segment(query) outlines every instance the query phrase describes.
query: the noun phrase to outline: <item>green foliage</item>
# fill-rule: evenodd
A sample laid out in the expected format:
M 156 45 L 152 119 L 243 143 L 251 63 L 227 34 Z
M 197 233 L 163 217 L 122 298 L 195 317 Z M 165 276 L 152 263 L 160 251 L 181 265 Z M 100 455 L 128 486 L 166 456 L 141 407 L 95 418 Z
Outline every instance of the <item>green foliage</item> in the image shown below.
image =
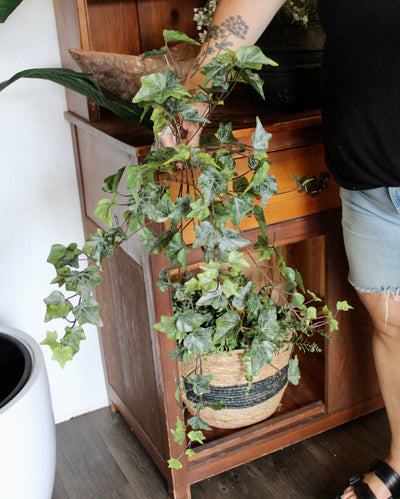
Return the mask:
M 0 0 L 0 23 L 4 23 L 7 18 L 22 1 L 23 0 Z
M 151 128 L 151 123 L 147 117 L 142 117 L 142 112 L 136 104 L 128 100 L 125 100 L 118 97 L 99 85 L 96 81 L 90 78 L 90 74 L 76 71 L 65 68 L 37 68 L 20 71 L 10 78 L 0 84 L 0 92 L 14 82 L 21 78 L 33 78 L 44 79 L 61 85 L 67 88 L 75 91 L 87 97 L 97 104 L 108 109 L 125 121 L 129 123 L 136 124 L 140 122 L 144 127 Z
M 142 77 L 142 88 L 133 100 L 146 111 L 151 108 L 155 134 L 166 125 L 177 140 L 176 148 L 162 147 L 150 152 L 141 165 L 131 165 L 106 178 L 102 190 L 112 197 L 100 201 L 95 213 L 111 227 L 105 232 L 100 230 L 89 236 L 81 250 L 74 244 L 53 246 L 48 261 L 54 265 L 57 275 L 53 282 L 73 294 L 67 297 L 60 291 L 54 291 L 45 301 L 47 306 L 46 321 L 63 317 L 70 323 L 62 339 L 57 340 L 57 333 L 51 331 L 45 341 L 63 366 L 78 350 L 85 323 L 101 325 L 99 305 L 92 296 L 93 289 L 101 280 L 103 260 L 113 255 L 114 249 L 135 233 L 150 255 L 163 253 L 178 272 L 170 273 L 164 267 L 157 280 L 160 290 L 172 293 L 173 316 L 164 316 L 153 326 L 176 344 L 170 358 L 185 362 L 195 359 L 195 369 L 184 379 L 177 380 L 176 402 L 182 410 L 181 394 L 190 389 L 198 398 L 197 413 L 186 421 L 179 417 L 172 433 L 175 441 L 185 446 L 187 455 L 193 455 L 192 445 L 203 443 L 208 426 L 201 418 L 201 410 L 207 407 L 202 396 L 210 391 L 213 375 L 202 375 L 203 356 L 218 352 L 244 349 L 244 363 L 248 387 L 263 365 L 273 364 L 276 353 L 293 345 L 302 351 L 314 352 L 319 350 L 315 335 L 326 337 L 338 326 L 336 320 L 327 306 L 317 307 L 318 296 L 305 290 L 299 271 L 288 266 L 267 234 L 268 225 L 263 210 L 278 189 L 275 179 L 269 172 L 267 150 L 270 138 L 258 118 L 251 145 L 241 144 L 235 136 L 231 124 L 220 124 L 216 134 L 204 136 L 198 147 L 186 141 L 182 120 L 197 122 L 200 130 L 204 120 L 192 107 L 197 102 L 207 103 L 211 112 L 222 103 L 224 96 L 236 82 L 252 80 L 253 71 L 271 62 L 257 47 L 243 47 L 235 53 L 229 50 L 216 56 L 203 70 L 207 84 L 195 93 L 188 93 L 171 69 Z M 241 227 L 244 218 L 253 218 L 259 225 L 261 232 L 255 244 Z M 202 254 L 203 262 L 194 273 L 188 273 L 187 256 L 198 248 Z M 168 42 L 186 40 L 186 35 L 166 30 L 163 52 L 169 58 Z M 301 375 L 296 356 L 289 364 L 288 380 L 297 384 Z M 252 261 L 266 285 L 258 286 L 245 274 Z M 124 178 L 129 196 L 119 194 L 119 187 Z M 182 467 L 178 459 L 170 459 L 169 466 L 176 469 Z M 248 167 L 238 175 L 238 157 Z M 339 301 L 337 310 L 347 310 L 348 304 Z M 112 213 L 118 205 L 119 219 Z M 222 402 L 211 407 L 217 411 Z

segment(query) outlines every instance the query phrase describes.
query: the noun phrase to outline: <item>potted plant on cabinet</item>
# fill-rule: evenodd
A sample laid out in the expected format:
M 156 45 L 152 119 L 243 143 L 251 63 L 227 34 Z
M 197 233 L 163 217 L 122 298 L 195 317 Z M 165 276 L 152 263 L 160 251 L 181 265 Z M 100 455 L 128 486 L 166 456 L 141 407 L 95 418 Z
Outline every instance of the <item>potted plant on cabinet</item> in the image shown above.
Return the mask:
M 164 253 L 171 263 L 161 271 L 158 283 L 161 289 L 172 293 L 174 307 L 172 316 L 163 316 L 155 328 L 177 343 L 170 355 L 181 363 L 181 374 L 177 376 L 177 403 L 183 399 L 193 415 L 185 421 L 184 408 L 173 433 L 176 441 L 185 445 L 185 452 L 190 455 L 195 442 L 202 443 L 209 424 L 218 425 L 213 415 L 223 414 L 228 419 L 226 398 L 214 385 L 213 355 L 219 359 L 217 364 L 238 357 L 242 376 L 239 398 L 252 408 L 249 413 L 255 413 L 252 400 L 260 386 L 269 384 L 262 379 L 264 367 L 280 386 L 275 395 L 282 392 L 288 380 L 297 383 L 299 376 L 297 357 L 289 360 L 293 346 L 309 352 L 318 351 L 318 334 L 327 337 L 338 325 L 327 306 L 319 306 L 318 296 L 304 288 L 300 273 L 286 265 L 277 247 L 267 237 L 264 210 L 269 200 L 277 191 L 276 181 L 270 173 L 266 149 L 270 137 L 258 119 L 251 146 L 237 142 L 230 124 L 220 124 L 217 133 L 203 135 L 198 147 L 184 141 L 182 120 L 202 125 L 208 121 L 193 108 L 195 102 L 208 103 L 211 113 L 236 82 L 248 82 L 262 95 L 262 81 L 254 71 L 273 63 L 256 47 L 241 47 L 236 53 L 229 50 L 215 57 L 204 69 L 206 83 L 196 93 L 187 93 L 176 75 L 170 69 L 142 77 L 142 87 L 133 100 L 142 106 L 145 114 L 150 111 L 156 135 L 167 127 L 177 138 L 176 148 L 163 147 L 150 151 L 142 165 L 132 165 L 105 179 L 102 189 L 111 196 L 99 202 L 95 213 L 112 227 L 89 236 L 81 250 L 74 244 L 53 246 L 48 261 L 54 265 L 57 275 L 53 282 L 72 294 L 66 297 L 59 289 L 45 299 L 47 307 L 46 320 L 65 317 L 69 323 L 62 338 L 54 331 L 49 331 L 44 342 L 52 348 L 55 357 L 63 366 L 79 349 L 79 343 L 84 337 L 83 325 L 88 322 L 100 326 L 99 305 L 92 295 L 93 288 L 100 282 L 103 259 L 112 255 L 115 248 L 131 237 L 138 237 L 150 255 Z M 164 31 L 166 45 L 158 53 L 170 57 L 169 42 L 197 43 L 178 32 Z M 245 218 L 254 218 L 261 227 L 257 241 L 251 241 L 241 227 Z M 192 268 L 188 261 L 191 255 L 201 252 L 203 264 Z M 256 283 L 245 270 L 254 267 L 262 278 Z M 78 266 L 81 258 L 89 259 L 91 263 L 81 271 Z M 169 459 L 170 467 L 180 468 L 179 457 Z M 337 308 L 347 310 L 347 302 L 339 302 Z M 244 418 L 244 425 L 256 422 Z M 261 420 L 269 415 L 264 409 Z M 125 181 L 127 189 L 124 193 L 122 186 Z M 276 360 L 281 353 L 284 360 Z M 263 403 L 271 398 L 263 396 Z

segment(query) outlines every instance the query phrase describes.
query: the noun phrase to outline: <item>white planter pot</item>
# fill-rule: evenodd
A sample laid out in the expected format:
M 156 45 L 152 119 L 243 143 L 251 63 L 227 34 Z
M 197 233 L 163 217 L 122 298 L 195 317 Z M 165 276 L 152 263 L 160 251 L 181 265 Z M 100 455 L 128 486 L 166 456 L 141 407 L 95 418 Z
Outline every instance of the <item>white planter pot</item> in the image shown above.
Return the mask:
M 42 352 L 36 341 L 25 333 L 0 325 L 0 497 L 7 499 L 50 499 L 53 491 L 55 474 L 56 452 L 55 426 L 50 397 L 47 376 Z

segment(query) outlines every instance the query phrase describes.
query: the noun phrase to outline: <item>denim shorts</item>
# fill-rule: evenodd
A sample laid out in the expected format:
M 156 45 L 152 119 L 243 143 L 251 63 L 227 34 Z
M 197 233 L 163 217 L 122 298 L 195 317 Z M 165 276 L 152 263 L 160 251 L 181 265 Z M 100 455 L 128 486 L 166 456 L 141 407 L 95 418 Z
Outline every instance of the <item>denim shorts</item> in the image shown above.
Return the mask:
M 343 211 L 342 220 L 345 247 L 349 265 L 349 282 L 360 292 L 385 292 L 390 291 L 399 296 L 400 290 L 400 187 L 383 187 L 368 190 L 356 191 L 341 188 L 340 192 L 342 200 Z

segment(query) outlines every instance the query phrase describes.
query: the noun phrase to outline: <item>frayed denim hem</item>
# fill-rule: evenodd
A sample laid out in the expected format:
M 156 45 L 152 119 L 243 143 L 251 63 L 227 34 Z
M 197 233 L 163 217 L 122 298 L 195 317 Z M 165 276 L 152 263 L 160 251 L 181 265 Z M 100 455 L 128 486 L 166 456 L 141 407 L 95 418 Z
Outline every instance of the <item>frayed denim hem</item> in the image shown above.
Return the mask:
M 396 301 L 400 302 L 400 286 L 396 287 L 380 288 L 361 288 L 357 286 L 349 280 L 350 283 L 358 293 L 362 294 L 365 293 L 372 293 L 377 292 L 386 295 L 386 305 L 385 322 L 385 326 L 387 323 L 388 316 L 389 310 L 389 298 L 390 296 Z

